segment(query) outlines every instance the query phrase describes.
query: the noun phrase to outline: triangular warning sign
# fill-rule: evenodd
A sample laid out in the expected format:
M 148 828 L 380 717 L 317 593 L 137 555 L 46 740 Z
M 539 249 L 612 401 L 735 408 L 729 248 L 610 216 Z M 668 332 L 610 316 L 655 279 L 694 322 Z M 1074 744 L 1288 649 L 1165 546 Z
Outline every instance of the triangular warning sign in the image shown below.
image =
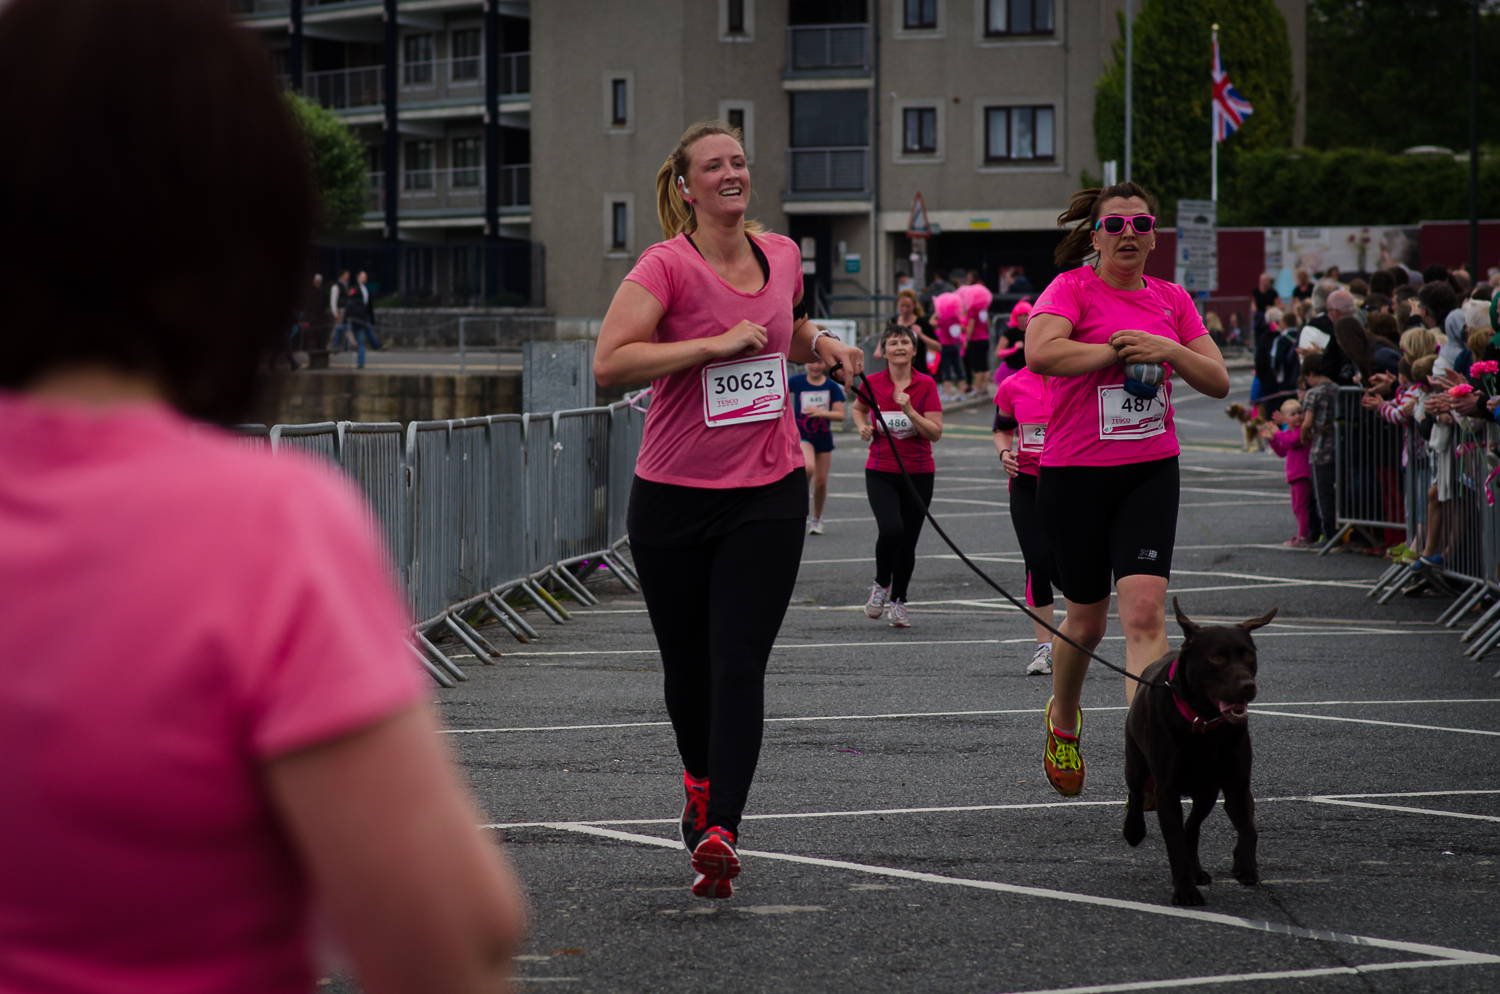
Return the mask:
M 930 237 L 932 233 L 930 223 L 922 195 L 919 190 L 914 197 L 907 228 L 908 237 Z

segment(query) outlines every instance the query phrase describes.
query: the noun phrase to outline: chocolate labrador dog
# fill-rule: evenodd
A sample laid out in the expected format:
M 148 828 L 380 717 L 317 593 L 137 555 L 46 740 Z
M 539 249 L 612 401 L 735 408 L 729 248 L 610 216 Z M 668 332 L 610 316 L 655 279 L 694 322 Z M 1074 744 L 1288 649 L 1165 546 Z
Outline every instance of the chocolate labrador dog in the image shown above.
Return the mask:
M 1198 858 L 1199 830 L 1223 790 L 1225 810 L 1238 835 L 1231 873 L 1244 886 L 1259 882 L 1256 855 L 1257 836 L 1250 783 L 1252 752 L 1247 723 L 1247 705 L 1256 697 L 1257 653 L 1250 632 L 1271 622 L 1278 610 L 1232 626 L 1200 626 L 1185 616 L 1174 596 L 1172 605 L 1185 637 L 1182 646 L 1148 666 L 1142 676 L 1165 687 L 1140 686 L 1127 716 L 1125 769 L 1128 797 L 1123 833 L 1130 846 L 1137 846 L 1146 834 L 1144 811 L 1150 809 L 1154 782 L 1154 802 L 1171 869 L 1174 905 L 1203 905 L 1204 899 L 1197 886 L 1211 883 Z M 1192 810 L 1184 825 L 1181 797 L 1192 797 Z

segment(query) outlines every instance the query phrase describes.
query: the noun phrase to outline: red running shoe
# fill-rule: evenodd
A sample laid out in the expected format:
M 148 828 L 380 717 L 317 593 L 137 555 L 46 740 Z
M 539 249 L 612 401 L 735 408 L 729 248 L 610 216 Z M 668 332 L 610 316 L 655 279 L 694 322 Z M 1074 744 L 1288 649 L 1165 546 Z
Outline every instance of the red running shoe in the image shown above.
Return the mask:
M 685 847 L 689 852 L 693 852 L 707 828 L 707 809 L 709 798 L 709 781 L 706 777 L 700 781 L 684 770 L 683 783 L 686 800 L 681 822 L 681 836 Z
M 714 826 L 706 831 L 692 854 L 692 867 L 698 874 L 691 889 L 696 896 L 708 898 L 729 898 L 733 892 L 731 881 L 739 875 L 741 867 L 734 844 L 735 838 L 734 833 L 719 826 Z

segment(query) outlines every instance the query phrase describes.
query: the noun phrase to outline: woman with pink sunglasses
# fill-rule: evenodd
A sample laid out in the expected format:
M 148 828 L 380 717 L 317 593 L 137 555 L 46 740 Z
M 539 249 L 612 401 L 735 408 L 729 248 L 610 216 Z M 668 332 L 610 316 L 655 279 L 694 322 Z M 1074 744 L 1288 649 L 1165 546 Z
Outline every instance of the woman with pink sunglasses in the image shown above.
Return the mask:
M 1105 635 L 1113 576 L 1126 643 L 1126 668 L 1137 675 L 1168 651 L 1164 606 L 1174 545 L 1179 491 L 1178 446 L 1173 420 L 1170 379 L 1174 373 L 1197 391 L 1222 399 L 1229 391 L 1228 372 L 1189 295 L 1181 287 L 1144 274 L 1147 258 L 1155 246 L 1155 198 L 1142 187 L 1129 182 L 1076 194 L 1058 224 L 1073 226 L 1054 252 L 1058 266 L 1086 262 L 1061 274 L 1038 296 L 1026 329 L 1025 356 L 1030 370 L 1050 378 L 1052 409 L 1040 462 L 1036 506 L 1056 563 L 1068 615 L 1060 629 L 1074 642 L 1092 651 Z M 1080 698 L 1090 656 L 1060 640 L 1053 645 L 1053 697 L 1047 708 L 1046 774 L 1058 793 L 1072 797 L 1083 790 Z M 1126 703 L 1133 697 L 1135 681 L 1125 681 Z

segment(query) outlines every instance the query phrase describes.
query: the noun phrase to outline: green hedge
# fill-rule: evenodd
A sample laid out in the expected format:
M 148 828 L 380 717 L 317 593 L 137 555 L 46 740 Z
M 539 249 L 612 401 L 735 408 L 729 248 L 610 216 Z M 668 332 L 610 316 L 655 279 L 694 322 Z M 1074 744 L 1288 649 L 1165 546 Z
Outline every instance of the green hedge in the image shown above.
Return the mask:
M 1299 149 L 1242 152 L 1231 177 L 1221 177 L 1220 225 L 1231 226 L 1313 226 L 1387 224 L 1414 224 L 1423 220 L 1455 220 L 1468 218 L 1468 163 L 1446 155 L 1403 155 L 1356 149 L 1324 151 Z M 1483 157 L 1480 172 L 1480 216 L 1488 218 L 1500 217 L 1500 158 Z

